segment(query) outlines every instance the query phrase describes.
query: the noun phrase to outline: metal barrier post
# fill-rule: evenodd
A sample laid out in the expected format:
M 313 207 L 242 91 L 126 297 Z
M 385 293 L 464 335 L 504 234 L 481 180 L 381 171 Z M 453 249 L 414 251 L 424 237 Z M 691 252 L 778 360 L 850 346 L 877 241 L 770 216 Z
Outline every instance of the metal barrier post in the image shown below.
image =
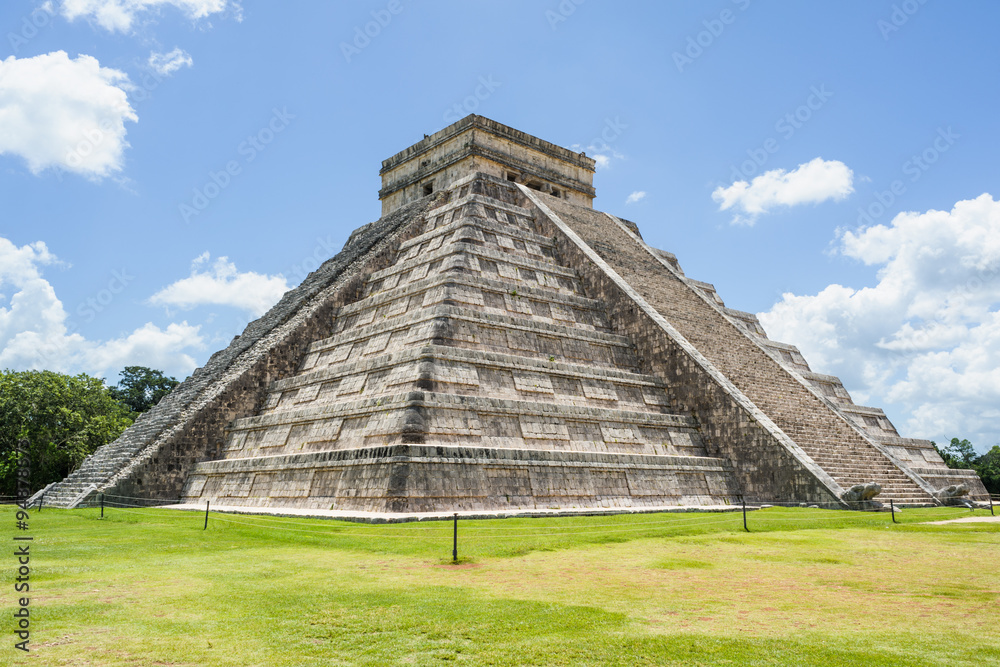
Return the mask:
M 747 525 L 746 507 L 745 498 L 742 498 L 742 506 L 743 522 L 744 528 L 746 532 L 750 532 Z
M 898 523 L 895 517 L 894 503 L 892 499 L 890 499 L 890 504 L 892 516 L 892 519 L 893 523 Z
M 101 516 L 102 520 L 104 517 L 104 510 L 105 494 L 103 493 L 102 492 L 100 502 Z
M 457 528 L 458 514 L 456 513 L 454 514 L 453 533 L 453 562 L 457 563 Z
M 206 507 L 204 525 L 203 530 L 207 530 L 208 521 L 209 513 L 210 501 L 206 499 Z
M 40 497 L 39 502 L 38 511 L 41 512 L 44 501 L 45 494 L 43 493 Z
M 994 512 L 992 495 L 988 495 L 989 498 L 991 515 L 995 516 Z

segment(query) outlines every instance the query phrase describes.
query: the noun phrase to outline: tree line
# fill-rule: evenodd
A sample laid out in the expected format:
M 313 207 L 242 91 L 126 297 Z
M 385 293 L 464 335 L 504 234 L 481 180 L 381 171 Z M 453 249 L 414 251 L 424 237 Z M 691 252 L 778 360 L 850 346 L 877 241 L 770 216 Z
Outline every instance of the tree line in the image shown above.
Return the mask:
M 84 374 L 69 375 L 48 371 L 0 371 L 0 496 L 15 496 L 19 441 L 27 441 L 30 464 L 30 485 L 32 493 L 52 482 L 62 480 L 99 447 L 115 440 L 142 413 L 150 409 L 179 383 L 177 379 L 166 376 L 160 371 L 138 366 L 127 366 L 120 374 L 120 381 L 115 386 L 106 386 L 103 379 Z

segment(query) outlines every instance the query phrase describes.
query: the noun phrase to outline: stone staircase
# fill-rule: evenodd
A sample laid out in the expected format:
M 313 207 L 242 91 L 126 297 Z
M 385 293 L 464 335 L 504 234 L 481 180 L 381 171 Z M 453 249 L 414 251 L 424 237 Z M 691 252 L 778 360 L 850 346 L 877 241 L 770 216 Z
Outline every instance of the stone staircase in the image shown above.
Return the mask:
M 135 441 L 121 440 L 101 448 L 85 459 L 80 466 L 63 480 L 48 487 L 33 498 L 36 503 L 44 493 L 44 504 L 60 507 L 71 508 L 92 504 L 96 495 L 94 490 L 103 488 L 113 476 L 134 459 L 141 449 L 141 444 L 137 447 Z
M 725 312 L 724 306 L 707 284 L 685 278 L 672 258 L 650 248 L 627 226 L 611 216 L 545 196 L 544 204 L 567 225 L 713 365 L 764 413 L 843 489 L 859 483 L 877 482 L 884 488 L 879 500 L 905 505 L 936 503 L 928 486 L 901 469 L 853 422 L 841 415 L 806 381 L 797 377 L 758 343 L 754 332 Z

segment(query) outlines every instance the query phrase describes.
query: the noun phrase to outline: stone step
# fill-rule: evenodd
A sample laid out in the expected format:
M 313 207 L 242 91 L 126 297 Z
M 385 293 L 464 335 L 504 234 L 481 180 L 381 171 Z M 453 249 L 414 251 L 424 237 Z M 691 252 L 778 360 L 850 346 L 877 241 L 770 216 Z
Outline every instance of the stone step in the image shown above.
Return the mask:
M 447 239 L 462 240 L 470 237 L 463 235 L 463 231 L 469 228 L 478 230 L 479 234 L 472 235 L 470 240 L 484 242 L 482 232 L 531 244 L 553 252 L 555 245 L 552 239 L 537 234 L 526 229 L 493 219 L 465 216 L 459 208 L 453 208 L 430 219 L 426 225 L 427 231 L 400 244 L 398 257 L 403 260 L 412 258 L 428 250 L 438 249 Z M 448 218 L 453 215 L 457 216 L 454 220 L 435 226 L 439 218 Z M 503 250 L 518 249 L 510 243 L 504 243 Z M 440 244 L 433 245 L 438 237 L 445 237 Z M 542 253 L 528 253 L 543 256 Z
M 486 311 L 493 314 L 514 316 L 544 323 L 568 325 L 583 329 L 611 332 L 603 303 L 582 296 L 536 287 L 497 276 L 453 272 L 435 274 L 376 293 L 340 308 L 335 323 L 334 335 L 352 334 L 358 329 L 372 325 L 379 329 L 393 327 L 397 318 L 438 305 L 457 305 Z
M 274 414 L 281 411 L 346 400 L 362 391 L 366 397 L 423 389 L 444 393 L 453 393 L 596 407 L 622 407 L 626 409 L 659 412 L 668 412 L 668 396 L 664 383 L 653 376 L 592 364 L 562 362 L 494 352 L 487 352 L 437 345 L 429 345 L 358 360 L 347 361 L 308 371 L 273 383 L 269 389 L 269 397 L 262 414 Z
M 552 261 L 541 261 L 517 254 L 508 253 L 492 247 L 463 242 L 451 242 L 436 250 L 424 253 L 411 259 L 402 260 L 386 268 L 371 274 L 368 279 L 369 284 L 378 283 L 382 285 L 371 286 L 372 291 L 395 287 L 403 274 L 406 280 L 422 279 L 436 272 L 458 271 L 498 279 L 508 279 L 536 289 L 574 295 L 582 295 L 578 272 L 571 268 L 561 266 Z
M 549 240 L 535 234 L 531 210 L 507 201 L 503 201 L 481 194 L 453 190 L 456 196 L 449 202 L 429 212 L 422 236 L 426 236 L 432 231 L 460 222 L 492 225 L 502 229 L 514 229 L 542 242 Z M 412 240 L 401 244 L 401 249 L 407 249 L 415 245 Z
M 406 316 L 387 329 L 370 328 L 322 340 L 310 345 L 300 371 L 310 370 L 321 365 L 328 365 L 408 347 L 434 344 L 496 352 L 522 351 L 546 358 L 552 356 L 554 361 L 578 363 L 583 362 L 635 372 L 638 363 L 633 346 L 628 338 L 598 331 L 584 329 L 571 325 L 533 321 L 526 318 L 490 313 L 480 309 L 446 305 L 438 305 Z
M 322 407 L 304 408 L 266 415 L 261 415 L 233 420 L 230 430 L 257 429 L 274 425 L 285 425 L 351 415 L 359 415 L 399 409 L 419 402 L 425 405 L 433 405 L 451 410 L 468 411 L 476 410 L 491 413 L 514 413 L 518 414 L 579 419 L 595 422 L 600 420 L 697 429 L 697 422 L 690 417 L 671 413 L 649 412 L 608 408 L 575 406 L 461 395 L 425 391 L 421 392 L 404 392 L 395 394 L 344 402 Z
M 606 452 L 693 455 L 707 455 L 693 419 L 675 414 L 606 408 L 588 407 L 429 392 L 408 392 L 395 395 L 312 408 L 305 408 L 240 419 L 231 424 L 223 455 L 228 459 L 302 451 L 344 450 L 401 443 L 416 443 L 433 440 L 455 446 L 518 448 Z M 416 415 L 421 415 L 419 422 L 412 421 Z

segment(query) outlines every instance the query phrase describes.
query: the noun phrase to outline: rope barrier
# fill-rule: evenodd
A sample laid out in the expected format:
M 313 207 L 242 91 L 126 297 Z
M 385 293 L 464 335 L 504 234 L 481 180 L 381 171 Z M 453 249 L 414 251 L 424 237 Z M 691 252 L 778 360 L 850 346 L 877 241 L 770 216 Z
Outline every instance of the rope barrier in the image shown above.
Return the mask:
M 594 526 L 574 526 L 558 532 L 523 534 L 508 534 L 494 535 L 501 538 L 520 537 L 552 537 L 582 535 L 591 532 Z M 357 534 L 353 531 L 337 530 L 309 530 L 282 528 L 278 526 L 262 525 L 258 523 L 219 517 L 219 520 L 261 528 L 291 530 L 314 533 L 323 532 L 345 536 Z M 727 513 L 723 516 L 718 518 L 705 521 L 677 523 L 675 526 L 685 528 L 690 526 L 705 525 L 716 525 L 724 523 L 737 517 L 736 513 Z M 618 524 L 611 525 L 614 529 L 601 532 L 632 532 L 648 530 L 650 523 L 643 523 L 629 527 L 622 527 Z M 413 537 L 423 539 L 423 536 L 405 535 L 395 535 L 382 533 L 382 535 L 361 535 L 367 537 L 388 536 L 395 537 Z M 474 533 L 486 527 L 470 527 L 464 530 Z M 300 522 L 292 522 L 298 525 L 317 525 Z M 509 529 L 511 530 L 524 529 L 516 526 Z M 440 533 L 445 536 L 449 531 L 445 530 Z M 427 536 L 426 539 L 433 539 L 438 536 Z M 661 525 L 668 522 L 655 522 Z M 399 529 L 392 531 L 397 533 Z
M 736 530 L 745 528 L 745 516 L 738 506 L 698 511 L 623 513 L 601 523 L 569 523 L 566 519 L 587 519 L 595 516 L 575 515 L 536 516 L 530 525 L 471 525 L 462 529 L 466 538 L 533 539 L 585 538 L 589 535 L 610 534 L 649 533 L 651 537 L 663 537 L 670 534 L 682 534 L 693 529 L 709 527 Z M 444 540 L 457 536 L 457 516 L 415 525 L 337 521 L 338 517 L 296 519 L 280 516 L 210 511 L 206 504 L 204 512 L 207 529 L 209 516 L 224 524 L 267 531 L 281 531 L 328 538 L 395 540 L 403 539 Z M 830 507 L 812 507 L 793 502 L 781 503 L 751 503 L 747 509 L 761 511 L 768 509 L 818 509 L 822 511 L 794 516 L 764 512 L 751 521 L 749 529 L 780 530 L 782 526 L 798 528 L 806 523 L 822 526 L 834 522 L 842 522 L 850 528 L 852 520 L 858 520 L 855 525 L 871 525 L 872 521 L 889 523 L 890 519 L 888 508 L 862 508 L 846 510 L 838 503 L 822 503 Z M 178 499 L 141 498 L 108 493 L 103 504 L 108 510 L 144 516 L 163 517 L 172 515 L 159 511 L 142 511 L 153 509 L 152 503 L 175 504 L 182 501 Z M 918 514 L 908 507 L 906 513 L 897 513 L 908 525 L 968 515 L 966 506 L 939 507 L 921 508 Z M 528 517 L 467 518 L 476 522 Z M 554 519 L 561 525 L 536 519 Z M 193 504 L 191 510 L 201 513 L 201 509 Z M 454 525 L 450 527 L 444 519 L 453 519 Z M 893 523 L 899 523 L 895 516 L 891 516 Z M 183 516 L 175 513 L 174 519 Z
M 585 530 L 571 532 L 569 531 L 557 533 L 531 534 L 510 534 L 498 535 L 497 537 L 509 538 L 522 537 L 557 537 L 579 535 L 590 533 L 589 529 Z M 634 527 L 614 529 L 602 530 L 601 533 L 628 532 L 634 532 L 647 529 L 647 526 L 634 526 Z M 705 522 L 684 524 L 680 527 L 687 527 L 699 525 L 717 525 L 722 522 L 716 521 L 707 521 Z M 733 514 L 731 515 L 734 520 L 738 518 L 741 520 L 731 522 L 735 525 L 742 526 L 741 515 Z M 476 530 L 475 528 L 467 528 L 466 532 L 472 532 Z
M 123 507 L 108 505 L 106 505 L 106 509 L 112 509 L 131 514 L 138 514 L 142 515 L 149 516 L 161 517 L 170 516 L 165 514 L 154 514 L 149 512 L 145 512 L 139 511 L 135 509 L 131 509 L 131 507 L 137 507 L 135 506 Z M 174 516 L 169 518 L 175 518 Z
M 265 526 L 269 530 L 282 530 L 294 532 L 318 534 L 324 534 L 328 536 L 376 538 L 399 538 L 422 539 L 437 539 L 437 536 L 394 535 L 390 534 L 373 535 L 364 535 L 342 534 L 336 531 L 322 530 L 316 531 L 275 526 Z M 263 528 L 259 524 L 255 524 L 231 519 L 216 515 L 214 519 L 222 522 L 250 526 L 256 528 Z
M 665 519 L 661 521 L 643 521 L 641 525 L 652 525 L 664 523 L 675 523 L 685 519 L 696 520 L 707 514 L 726 516 L 737 514 L 737 510 L 720 511 L 711 510 L 703 511 L 633 513 L 623 513 L 616 516 L 631 517 L 650 516 L 656 514 L 667 514 L 672 515 L 672 519 Z M 510 530 L 528 528 L 535 528 L 530 526 L 522 527 L 494 526 L 484 526 L 475 528 L 479 530 Z M 523 517 L 516 518 L 531 518 L 532 520 L 549 519 L 588 518 L 584 516 L 563 515 L 559 516 Z M 621 525 L 619 522 L 614 524 L 589 524 L 588 527 L 598 528 L 603 527 L 616 527 Z M 539 526 L 538 529 L 543 529 L 547 526 Z
M 693 525 L 703 523 L 702 519 L 707 512 L 685 512 L 669 519 L 657 521 L 638 521 L 636 526 L 643 527 L 666 524 L 683 525 Z M 246 514 L 234 513 L 262 523 L 274 523 L 317 526 L 312 522 L 292 521 L 278 517 L 273 517 L 256 514 Z M 539 530 L 558 528 L 551 526 L 477 526 L 466 530 L 484 531 Z M 451 530 L 444 520 L 434 522 L 437 526 L 394 528 L 394 531 L 436 531 L 444 533 Z M 391 524 L 368 524 L 346 523 L 342 529 L 349 530 L 377 529 Z M 579 527 L 588 529 L 609 527 L 614 528 L 621 527 L 621 522 L 612 524 L 591 524 Z M 710 512 L 719 516 L 718 522 L 736 515 L 735 510 L 725 512 Z M 556 519 L 577 518 L 581 517 L 533 517 L 533 519 L 548 518 Z M 566 526 L 565 530 L 572 530 L 578 526 Z M 645 516 L 633 514 L 624 514 L 618 516 Z M 325 521 L 329 519 L 317 518 L 313 521 Z M 481 520 L 503 520 L 499 518 Z
M 657 521 L 642 521 L 640 525 L 652 525 L 666 523 L 676 523 L 686 519 L 692 521 L 700 519 L 706 514 L 710 513 L 724 516 L 734 514 L 736 511 L 718 512 L 678 512 L 674 518 Z M 317 525 L 310 522 L 297 522 L 269 515 L 253 514 L 247 514 L 232 512 L 241 516 L 250 517 L 263 522 L 273 522 L 286 524 Z M 431 522 L 438 525 L 429 525 L 418 527 L 397 528 L 396 530 L 440 531 L 444 532 L 451 529 L 444 524 L 453 517 L 445 517 L 438 521 Z M 495 530 L 544 529 L 551 526 L 477 526 L 475 530 Z M 345 523 L 345 528 L 367 529 L 384 527 L 390 523 Z M 533 520 L 552 519 L 585 518 L 571 515 L 562 516 L 522 517 L 509 517 L 513 518 L 529 518 Z M 510 520 L 504 517 L 488 518 L 464 518 L 460 516 L 460 520 L 474 520 L 478 521 L 495 520 Z M 612 524 L 589 524 L 587 528 L 618 527 L 622 523 Z M 315 517 L 314 521 L 338 520 L 338 517 Z M 625 517 L 649 516 L 655 513 L 644 514 L 625 514 L 617 515 Z
M 332 520 L 337 521 L 337 528 L 341 530 L 356 530 L 370 528 L 381 528 L 390 525 L 396 526 L 401 524 L 384 523 L 380 524 L 367 524 L 339 521 L 334 517 L 329 519 L 317 517 L 311 522 L 287 520 L 281 517 L 274 517 L 255 514 L 247 514 L 236 512 L 223 512 L 216 510 L 212 514 L 224 514 L 232 516 L 240 516 L 246 518 L 251 518 L 260 522 L 278 523 L 285 524 L 317 526 L 322 524 L 313 523 L 317 521 L 328 522 Z M 414 531 L 438 531 L 444 533 L 451 530 L 445 525 L 440 526 L 421 528 L 394 528 L 395 531 L 409 530 Z
M 103 494 L 108 498 L 122 498 L 132 500 L 139 500 L 151 502 L 159 502 L 163 504 L 178 504 L 184 502 L 183 499 L 177 498 L 163 499 L 165 498 L 150 498 L 136 497 L 113 494 Z

